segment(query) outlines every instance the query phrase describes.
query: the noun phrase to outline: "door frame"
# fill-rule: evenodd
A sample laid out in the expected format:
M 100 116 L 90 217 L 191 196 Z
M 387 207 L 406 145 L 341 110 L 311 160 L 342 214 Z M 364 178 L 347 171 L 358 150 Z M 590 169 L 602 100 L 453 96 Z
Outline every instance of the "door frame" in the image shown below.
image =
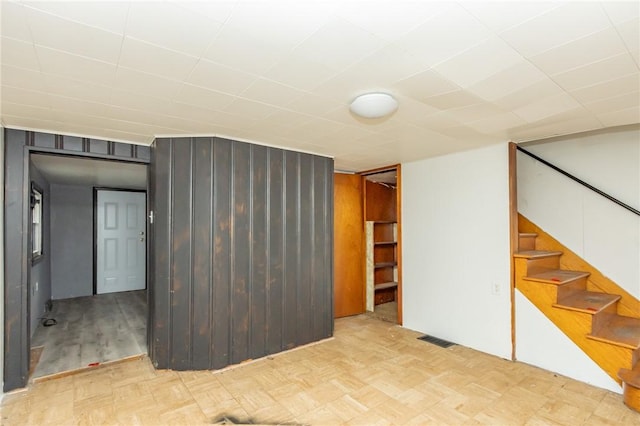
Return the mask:
M 97 265 L 98 243 L 98 229 L 97 225 L 98 217 L 98 191 L 132 192 L 145 194 L 145 243 L 146 247 L 145 256 L 145 276 L 144 280 L 145 284 L 145 290 L 147 290 L 149 285 L 148 280 L 149 236 L 149 224 L 147 219 L 149 210 L 148 191 L 146 190 L 141 190 L 122 188 L 112 187 L 94 186 L 93 189 L 93 295 L 97 295 Z
M 30 234 L 29 217 L 30 169 L 29 162 L 31 153 L 69 156 L 110 161 L 141 164 L 148 167 L 150 159 L 145 158 L 145 151 L 132 144 L 122 143 L 85 138 L 79 143 L 75 140 L 71 140 L 67 143 L 62 135 L 18 129 L 4 128 L 4 188 L 5 192 L 4 213 L 4 313 L 4 340 L 3 391 L 7 392 L 27 385 L 30 359 L 30 275 L 29 238 Z M 151 286 L 147 280 L 147 290 Z
M 403 322 L 402 297 L 403 297 L 402 272 L 402 217 L 401 202 L 402 198 L 401 185 L 402 181 L 401 174 L 401 164 L 387 166 L 358 172 L 362 176 L 363 184 L 363 206 L 364 210 L 363 215 L 364 220 L 366 223 L 366 206 L 367 202 L 366 191 L 366 176 L 372 175 L 393 170 L 396 170 L 396 212 L 397 234 L 397 276 L 398 280 L 397 293 L 397 324 L 402 326 Z

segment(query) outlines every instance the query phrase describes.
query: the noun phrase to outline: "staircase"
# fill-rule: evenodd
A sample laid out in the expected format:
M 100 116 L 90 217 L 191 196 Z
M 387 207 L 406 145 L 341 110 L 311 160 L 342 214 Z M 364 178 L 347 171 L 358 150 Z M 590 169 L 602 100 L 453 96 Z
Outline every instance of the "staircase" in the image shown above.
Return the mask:
M 581 265 L 572 258 L 576 255 L 566 250 L 550 250 L 549 246 L 556 246 L 555 240 L 538 243 L 538 233 L 522 231 L 519 235 L 519 251 L 514 254 L 515 270 L 515 286 L 524 295 L 611 377 L 623 386 L 624 403 L 630 408 L 640 412 L 640 310 L 636 309 L 638 302 L 621 288 L 612 288 L 615 284 L 599 285 L 600 276 L 595 282 L 591 277 L 596 271 L 580 271 L 563 268 L 563 264 Z M 520 219 L 520 231 L 532 229 L 531 223 Z M 565 251 L 571 260 L 561 263 Z M 612 292 L 603 291 L 602 286 Z M 551 238 L 545 234 L 545 238 Z

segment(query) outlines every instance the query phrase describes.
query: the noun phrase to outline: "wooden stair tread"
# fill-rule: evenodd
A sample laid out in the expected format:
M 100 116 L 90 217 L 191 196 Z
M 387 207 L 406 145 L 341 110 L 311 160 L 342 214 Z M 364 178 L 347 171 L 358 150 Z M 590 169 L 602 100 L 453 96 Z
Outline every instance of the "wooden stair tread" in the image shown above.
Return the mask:
M 536 233 L 531 233 L 521 232 L 520 231 L 519 236 L 524 237 L 537 237 L 538 234 Z
M 374 242 L 374 245 L 393 245 L 398 243 L 394 241 L 377 241 L 379 242 Z
M 541 282 L 560 285 L 585 277 L 587 277 L 591 274 L 588 272 L 565 270 L 550 270 L 524 277 L 523 279 L 531 281 Z
M 632 349 L 637 349 L 640 345 L 640 319 L 617 315 L 611 315 L 607 320 L 606 324 L 601 327 L 596 331 L 586 337 L 591 339 L 605 342 Z
M 603 310 L 619 300 L 620 300 L 621 296 L 604 293 L 588 291 L 576 291 L 564 297 L 552 306 L 559 308 L 567 309 L 591 314 L 595 314 Z
M 394 288 L 398 286 L 398 283 L 396 282 L 385 282 L 383 283 L 379 283 L 374 285 L 374 289 L 377 290 L 382 290 L 390 288 Z
M 386 267 L 395 266 L 397 265 L 397 262 L 380 262 L 374 264 L 374 268 L 382 268 Z
M 621 380 L 627 384 L 635 387 L 640 389 L 640 369 L 636 367 L 636 368 L 632 370 L 628 369 L 622 369 L 618 372 L 618 376 L 620 380 Z
M 562 252 L 558 251 L 533 250 L 532 250 L 525 250 L 514 253 L 514 257 L 530 259 L 534 259 L 541 258 L 557 256 L 562 255 Z

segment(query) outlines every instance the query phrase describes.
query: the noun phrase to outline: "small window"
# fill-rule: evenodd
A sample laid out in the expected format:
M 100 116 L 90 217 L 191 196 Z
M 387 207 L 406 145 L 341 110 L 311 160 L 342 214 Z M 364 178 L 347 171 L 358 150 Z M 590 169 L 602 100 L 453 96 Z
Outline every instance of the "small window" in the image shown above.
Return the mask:
M 42 189 L 32 182 L 31 187 L 31 195 L 30 199 L 31 209 L 31 217 L 32 227 L 31 232 L 32 262 L 36 262 L 43 254 L 43 219 L 43 194 Z

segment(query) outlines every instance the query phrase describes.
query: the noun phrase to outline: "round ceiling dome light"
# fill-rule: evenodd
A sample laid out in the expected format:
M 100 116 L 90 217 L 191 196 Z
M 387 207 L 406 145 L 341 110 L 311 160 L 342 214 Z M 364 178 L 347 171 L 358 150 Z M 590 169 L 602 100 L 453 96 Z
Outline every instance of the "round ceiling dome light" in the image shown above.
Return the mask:
M 398 107 L 398 103 L 394 97 L 386 93 L 368 93 L 356 97 L 352 102 L 349 109 L 356 115 L 366 118 L 380 118 L 388 115 L 395 111 Z

